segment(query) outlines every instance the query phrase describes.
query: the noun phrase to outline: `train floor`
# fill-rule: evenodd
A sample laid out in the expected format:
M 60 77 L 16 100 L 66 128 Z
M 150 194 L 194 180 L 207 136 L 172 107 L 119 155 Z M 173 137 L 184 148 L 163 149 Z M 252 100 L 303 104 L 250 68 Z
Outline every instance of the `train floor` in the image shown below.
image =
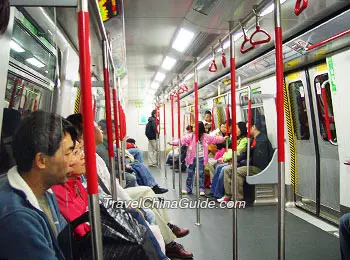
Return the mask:
M 232 209 L 201 209 L 200 219 L 201 225 L 196 227 L 196 209 L 169 209 L 169 215 L 173 223 L 190 229 L 190 234 L 186 237 L 177 240 L 186 247 L 184 248 L 194 253 L 194 259 L 203 260 L 221 260 L 232 259 Z M 238 258 L 242 260 L 247 260 L 266 259 L 270 260 L 277 259 L 277 228 L 278 224 L 277 217 L 277 206 L 249 206 L 244 209 L 238 209 Z M 286 212 L 286 220 L 285 245 L 286 259 L 329 260 L 340 259 L 339 240 L 334 235 L 323 230 L 316 226 L 311 224 L 289 212 Z M 176 190 L 172 190 L 172 171 L 169 167 L 167 170 L 167 178 L 165 178 L 164 169 L 150 168 L 151 172 L 160 185 L 169 189 L 168 193 L 164 194 L 164 199 L 169 200 L 176 200 L 179 198 L 178 189 L 178 171 L 176 174 Z M 184 184 L 188 173 L 182 173 L 183 184 Z M 195 195 L 185 195 L 191 199 L 195 199 Z

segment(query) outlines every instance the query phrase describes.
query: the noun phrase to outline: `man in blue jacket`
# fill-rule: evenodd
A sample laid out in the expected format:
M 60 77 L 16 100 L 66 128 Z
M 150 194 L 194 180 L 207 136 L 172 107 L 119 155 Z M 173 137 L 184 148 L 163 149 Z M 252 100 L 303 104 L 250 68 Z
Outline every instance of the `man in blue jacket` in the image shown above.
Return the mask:
M 57 236 L 66 224 L 59 211 L 56 199 L 51 190 L 51 186 L 65 183 L 67 179 L 67 173 L 71 171 L 69 167 L 70 158 L 75 145 L 76 133 L 72 125 L 61 117 L 57 115 L 41 111 L 37 111 L 28 116 L 21 124 L 13 137 L 13 153 L 17 165 L 9 170 L 7 174 L 2 177 L 0 183 L 0 259 L 65 259 L 58 245 Z

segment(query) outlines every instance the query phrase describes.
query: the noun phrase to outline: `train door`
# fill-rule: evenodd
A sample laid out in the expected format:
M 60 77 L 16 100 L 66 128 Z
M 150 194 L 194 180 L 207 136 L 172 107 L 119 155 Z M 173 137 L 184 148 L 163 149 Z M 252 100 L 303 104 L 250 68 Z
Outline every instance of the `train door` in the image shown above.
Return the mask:
M 310 93 L 308 90 L 308 82 L 304 70 L 290 74 L 288 74 L 285 79 L 286 87 L 288 93 L 293 124 L 296 149 L 296 169 L 297 173 L 294 184 L 296 204 L 316 214 L 316 177 L 318 169 L 318 161 L 316 158 L 317 155 L 315 146 L 315 142 L 317 142 L 317 137 L 314 136 L 314 128 L 312 112 L 312 104 L 310 102 Z
M 339 217 L 337 212 L 340 212 L 340 197 L 339 190 L 340 170 L 338 149 L 337 144 L 336 127 L 333 110 L 331 86 L 329 80 L 327 64 L 326 63 L 312 67 L 308 70 L 310 87 L 311 89 L 313 106 L 315 118 L 317 139 L 318 143 L 320 165 L 319 180 L 319 192 L 320 196 L 319 201 L 319 212 L 321 216 L 331 220 Z

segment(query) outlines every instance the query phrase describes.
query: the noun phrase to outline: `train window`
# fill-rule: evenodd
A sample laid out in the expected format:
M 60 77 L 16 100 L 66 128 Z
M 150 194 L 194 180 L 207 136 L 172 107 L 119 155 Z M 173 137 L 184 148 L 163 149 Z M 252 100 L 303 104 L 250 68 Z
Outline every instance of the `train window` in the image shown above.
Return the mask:
M 261 125 L 263 126 L 262 131 L 263 133 L 267 134 L 266 122 L 264 112 L 264 110 L 262 106 L 260 107 L 261 106 L 252 108 L 252 119 L 255 121 L 260 121 Z M 243 111 L 244 120 L 247 122 L 248 118 L 248 108 L 244 108 Z
M 38 110 L 39 108 L 43 109 L 42 102 L 42 97 L 45 91 L 45 90 L 25 80 L 15 76 L 11 74 L 8 75 L 5 97 L 5 100 L 9 103 L 9 107 L 17 110 L 22 114 L 29 112 Z M 46 108 L 45 110 L 49 111 Z
M 328 74 L 321 74 L 323 75 L 318 75 L 314 80 L 314 84 L 316 95 L 317 104 L 320 126 L 320 132 L 322 137 L 325 141 L 329 141 L 327 134 L 326 121 L 325 117 L 324 104 L 324 100 L 322 94 L 322 85 L 324 84 L 326 96 L 327 104 L 329 119 L 331 138 L 332 142 L 337 142 L 336 129 L 334 118 L 332 99 L 331 94 L 330 85 L 328 81 Z
M 253 89 L 252 92 L 251 96 L 251 100 L 252 104 L 262 104 L 263 102 L 263 100 L 261 94 L 261 90 L 259 89 Z M 240 102 L 241 106 L 247 106 L 248 104 L 248 94 L 247 92 L 244 92 L 240 93 Z
M 297 140 L 309 140 L 310 136 L 310 133 L 308 121 L 308 117 L 305 99 L 305 90 L 303 85 L 301 81 L 297 81 L 289 84 L 288 87 L 289 92 L 292 114 L 293 112 L 293 120 L 294 132 Z
M 10 56 L 21 63 L 37 72 L 43 76 L 53 81 L 54 81 L 56 65 L 56 57 L 41 43 L 24 28 L 19 21 L 15 20 L 13 31 L 13 35 L 11 41 L 11 45 Z

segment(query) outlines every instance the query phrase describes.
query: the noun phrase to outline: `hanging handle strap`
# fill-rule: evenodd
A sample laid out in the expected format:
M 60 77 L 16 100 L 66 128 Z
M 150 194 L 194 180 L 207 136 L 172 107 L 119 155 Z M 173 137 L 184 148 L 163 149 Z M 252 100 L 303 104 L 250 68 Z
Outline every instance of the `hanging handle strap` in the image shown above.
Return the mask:
M 266 31 L 262 29 L 261 28 L 259 22 L 260 15 L 254 8 L 253 12 L 255 13 L 256 19 L 256 28 L 255 32 L 251 35 L 250 40 L 251 45 L 255 46 L 261 44 L 268 43 L 271 39 L 271 38 L 270 34 Z M 263 34 L 262 35 L 266 36 L 265 39 L 259 40 L 254 40 L 254 37 L 259 34 Z
M 226 58 L 222 42 L 220 39 L 219 42 L 221 49 L 222 60 L 222 64 L 223 68 L 226 68 L 227 66 Z
M 212 72 L 217 72 L 218 68 L 215 61 L 215 52 L 213 46 L 212 48 L 212 56 L 213 56 L 211 64 L 209 66 L 209 71 Z
M 299 16 L 307 7 L 308 5 L 308 0 L 297 0 L 295 6 L 294 11 L 295 15 Z
M 245 29 L 243 25 L 241 24 L 242 29 L 244 38 L 243 42 L 241 46 L 240 51 L 243 55 L 244 54 L 252 50 L 253 48 L 254 50 L 255 45 L 252 45 L 250 41 L 250 39 L 247 35 L 245 31 Z

